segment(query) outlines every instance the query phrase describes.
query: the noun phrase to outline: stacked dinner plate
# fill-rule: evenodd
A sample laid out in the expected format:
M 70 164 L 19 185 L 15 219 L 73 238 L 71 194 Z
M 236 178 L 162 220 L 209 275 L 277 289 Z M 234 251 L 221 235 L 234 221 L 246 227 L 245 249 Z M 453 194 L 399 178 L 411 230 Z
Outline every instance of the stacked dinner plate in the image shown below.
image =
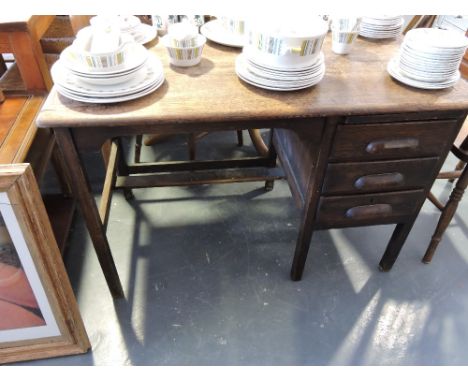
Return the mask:
M 420 28 L 411 30 L 406 34 L 398 54 L 388 64 L 387 69 L 390 75 L 401 82 L 410 86 L 425 89 L 441 89 L 453 86 L 459 80 L 460 76 L 459 67 L 465 51 L 468 46 L 468 38 L 461 33 L 453 31 L 431 28 Z
M 365 37 L 375 39 L 383 39 L 394 38 L 398 37 L 401 33 L 404 21 L 404 19 L 400 16 L 364 16 L 361 22 L 359 35 Z
M 277 66 L 257 61 L 255 54 L 244 48 L 243 53 L 236 58 L 236 72 L 239 78 L 252 85 L 269 90 L 280 91 L 292 91 L 307 88 L 315 85 L 323 79 L 325 72 L 324 56 L 321 52 L 315 61 L 310 64 L 299 66 Z
M 91 103 L 113 103 L 136 99 L 151 93 L 161 86 L 164 81 L 164 77 L 162 65 L 158 58 L 152 55 L 141 45 L 133 43 L 127 48 L 126 59 L 121 65 L 101 68 L 91 67 L 84 64 L 82 60 L 78 59 L 76 54 L 73 50 L 73 45 L 63 51 L 59 59 L 50 70 L 56 88 L 59 93 L 68 98 L 79 101 Z

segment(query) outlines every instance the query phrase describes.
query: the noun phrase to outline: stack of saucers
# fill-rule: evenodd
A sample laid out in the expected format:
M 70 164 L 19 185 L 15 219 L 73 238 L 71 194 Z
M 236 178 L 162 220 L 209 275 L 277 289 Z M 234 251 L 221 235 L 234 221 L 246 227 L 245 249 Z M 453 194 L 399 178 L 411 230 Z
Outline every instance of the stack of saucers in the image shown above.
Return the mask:
M 145 44 L 149 42 L 155 38 L 157 34 L 157 29 L 153 26 L 142 23 L 140 19 L 133 15 L 123 15 L 109 16 L 99 15 L 94 17 L 90 21 L 91 25 L 98 26 L 108 24 L 115 24 L 119 28 L 122 33 L 126 33 L 132 36 L 135 41 L 140 44 Z
M 411 30 L 406 34 L 398 54 L 389 63 L 387 69 L 391 76 L 403 83 L 415 87 L 425 89 L 441 89 L 453 86 L 459 80 L 460 76 L 459 67 L 465 51 L 468 46 L 468 38 L 461 33 L 453 31 L 431 28 L 420 28 Z
M 103 31 L 91 26 L 80 30 L 74 43 L 62 52 L 59 60 L 52 66 L 51 73 L 56 89 L 59 93 L 68 98 L 79 101 L 93 103 L 113 103 L 136 99 L 151 93 L 161 86 L 164 81 L 164 77 L 162 65 L 158 58 L 151 54 L 141 45 L 131 40 L 126 39 L 124 35 L 112 33 L 111 29 Z M 118 40 L 117 47 L 111 44 Z
M 252 85 L 269 90 L 280 91 L 292 91 L 306 88 L 316 85 L 323 79 L 325 72 L 324 56 L 321 50 L 324 38 L 328 30 L 328 23 L 318 18 L 311 21 L 308 17 L 307 22 L 301 23 L 296 20 L 289 25 L 285 23 L 256 23 L 248 32 L 248 41 L 244 47 L 242 53 L 236 60 L 236 72 L 239 78 Z
M 244 81 L 260 88 L 277 91 L 292 91 L 307 88 L 315 85 L 323 79 L 325 72 L 324 56 L 322 52 L 313 63 L 302 66 L 285 67 L 281 67 L 263 64 L 255 61 L 255 55 L 250 54 L 248 50 L 236 58 L 236 74 Z
M 359 34 L 360 36 L 373 39 L 385 39 L 394 38 L 398 37 L 401 33 L 404 21 L 404 19 L 400 16 L 394 15 L 396 16 L 367 16 L 363 17 L 361 22 Z

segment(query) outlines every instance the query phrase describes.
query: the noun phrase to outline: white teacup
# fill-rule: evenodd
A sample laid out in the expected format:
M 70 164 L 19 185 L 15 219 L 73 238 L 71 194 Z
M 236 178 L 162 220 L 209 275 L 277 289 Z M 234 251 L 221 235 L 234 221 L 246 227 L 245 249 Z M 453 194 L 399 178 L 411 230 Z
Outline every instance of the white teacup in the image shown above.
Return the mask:
M 167 33 L 161 40 L 167 50 L 169 56 L 170 64 L 181 67 L 187 67 L 196 65 L 200 63 L 202 57 L 202 53 L 204 46 L 206 42 L 206 37 L 200 34 L 196 38 L 196 42 L 194 46 L 186 47 L 174 47 L 171 36 Z
M 180 48 L 186 48 L 195 47 L 197 44 L 198 28 L 194 25 L 188 22 L 180 22 L 168 26 L 168 35 L 170 39 L 172 46 Z
M 331 19 L 331 29 L 334 30 L 342 32 L 359 32 L 361 21 L 361 17 L 349 17 L 337 16 L 333 16 Z
M 331 28 L 332 30 L 332 51 L 337 54 L 348 54 L 351 50 L 354 42 L 358 34 L 360 29 L 361 19 L 360 17 L 340 17 L 336 16 L 332 18 Z
M 359 32 L 344 32 L 332 30 L 332 52 L 339 54 L 347 54 L 350 52 L 354 42 Z

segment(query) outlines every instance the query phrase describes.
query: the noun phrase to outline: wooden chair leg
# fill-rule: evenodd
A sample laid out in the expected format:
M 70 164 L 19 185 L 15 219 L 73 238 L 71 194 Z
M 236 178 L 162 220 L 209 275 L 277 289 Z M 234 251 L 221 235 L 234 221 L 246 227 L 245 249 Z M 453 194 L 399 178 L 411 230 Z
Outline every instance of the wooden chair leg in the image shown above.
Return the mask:
M 140 163 L 141 156 L 141 152 L 143 136 L 142 134 L 136 136 L 135 150 L 134 157 L 134 162 L 136 163 Z
M 116 138 L 115 141 L 117 145 L 119 154 L 117 162 L 118 174 L 123 176 L 127 176 L 129 175 L 128 166 L 125 158 L 125 154 L 121 138 Z M 125 199 L 129 201 L 135 198 L 131 189 L 124 189 L 123 191 Z M 107 165 L 106 168 L 107 170 Z
M 0 77 L 7 71 L 7 67 L 3 57 L 0 53 Z
M 238 144 L 239 147 L 243 146 L 243 131 L 241 130 L 237 130 L 237 134 Z
M 454 170 L 455 172 L 463 170 L 464 167 L 466 163 L 465 162 L 460 160 L 456 166 Z M 448 182 L 453 183 L 455 179 L 455 178 L 452 178 L 448 180 L 450 181 Z
M 188 143 L 187 141 L 189 152 L 189 159 L 191 160 L 195 160 L 196 158 L 196 134 L 194 133 L 190 133 L 188 137 Z
M 428 198 L 435 206 L 436 207 L 441 211 L 444 209 L 444 206 L 432 192 L 430 192 L 428 196 Z
M 437 247 L 440 242 L 445 231 L 449 225 L 455 213 L 459 203 L 462 197 L 464 192 L 468 185 L 468 166 L 466 166 L 461 176 L 457 182 L 454 189 L 451 194 L 449 200 L 445 206 L 442 213 L 435 231 L 428 248 L 422 260 L 423 263 L 427 263 L 431 262 Z
M 248 131 L 253 144 L 259 155 L 267 157 L 269 153 L 269 149 L 268 147 L 263 140 L 259 129 L 249 129 Z

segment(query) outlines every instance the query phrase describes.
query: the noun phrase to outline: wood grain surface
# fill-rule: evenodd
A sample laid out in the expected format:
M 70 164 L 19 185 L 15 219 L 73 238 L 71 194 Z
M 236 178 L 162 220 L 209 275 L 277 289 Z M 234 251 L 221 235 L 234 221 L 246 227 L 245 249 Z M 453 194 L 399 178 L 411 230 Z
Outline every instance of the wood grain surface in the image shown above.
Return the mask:
M 150 50 L 162 60 L 166 79 L 162 87 L 152 94 L 137 100 L 111 105 L 94 105 L 70 100 L 61 96 L 53 88 L 38 118 L 38 127 L 85 127 L 98 126 L 153 125 L 157 131 L 157 124 L 196 122 L 221 122 L 285 118 L 388 113 L 401 113 L 409 111 L 451 110 L 468 108 L 468 83 L 462 79 L 452 88 L 441 90 L 423 90 L 409 87 L 392 79 L 386 69 L 387 63 L 398 51 L 401 40 L 374 41 L 358 38 L 350 55 L 337 55 L 331 52 L 330 33 L 326 38 L 323 49 L 326 63 L 326 75 L 318 85 L 308 89 L 291 92 L 275 92 L 256 88 L 241 81 L 235 73 L 235 60 L 241 50 L 226 47 L 210 42 L 205 46 L 201 63 L 192 68 L 179 68 L 169 65 L 167 53 L 160 42 Z

